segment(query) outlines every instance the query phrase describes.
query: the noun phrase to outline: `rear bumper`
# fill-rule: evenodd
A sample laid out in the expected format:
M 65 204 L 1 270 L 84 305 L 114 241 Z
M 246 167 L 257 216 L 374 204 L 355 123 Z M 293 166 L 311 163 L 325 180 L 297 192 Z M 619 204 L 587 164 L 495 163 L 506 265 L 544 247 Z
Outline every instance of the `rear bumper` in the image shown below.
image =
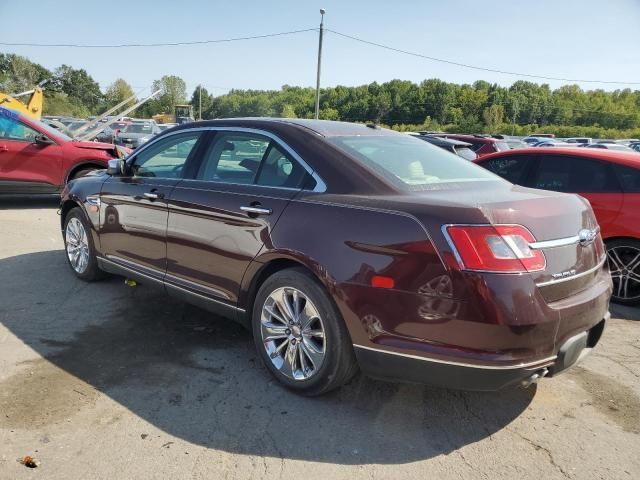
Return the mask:
M 416 383 L 422 383 L 460 390 L 495 391 L 506 387 L 529 383 L 532 380 L 546 376 L 557 375 L 582 360 L 599 342 L 609 316 L 608 311 L 604 318 L 589 330 L 583 331 L 565 340 L 554 356 L 515 365 L 496 365 L 466 364 L 453 360 L 436 359 L 410 353 L 356 345 L 355 351 L 360 367 L 365 374 L 378 379 Z

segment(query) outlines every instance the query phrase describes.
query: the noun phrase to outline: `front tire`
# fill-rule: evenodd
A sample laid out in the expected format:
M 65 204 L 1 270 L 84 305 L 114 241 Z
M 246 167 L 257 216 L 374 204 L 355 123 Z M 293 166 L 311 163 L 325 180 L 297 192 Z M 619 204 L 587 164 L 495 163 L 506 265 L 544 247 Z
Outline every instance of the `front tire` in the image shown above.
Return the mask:
M 68 212 L 64 222 L 63 237 L 65 245 L 65 251 L 69 265 L 76 276 L 81 279 L 87 281 L 94 281 L 102 278 L 103 273 L 98 266 L 95 247 L 91 235 L 91 230 L 89 223 L 80 207 L 75 207 Z
M 341 386 L 354 376 L 357 371 L 357 364 L 348 332 L 340 314 L 323 287 L 303 268 L 292 268 L 275 273 L 264 282 L 257 293 L 252 314 L 252 325 L 255 345 L 265 366 L 277 380 L 290 389 L 308 396 L 320 395 Z
M 613 291 L 611 299 L 613 302 L 624 305 L 635 305 L 640 303 L 640 241 L 629 239 L 612 240 L 606 244 L 607 253 L 611 275 L 613 283 Z

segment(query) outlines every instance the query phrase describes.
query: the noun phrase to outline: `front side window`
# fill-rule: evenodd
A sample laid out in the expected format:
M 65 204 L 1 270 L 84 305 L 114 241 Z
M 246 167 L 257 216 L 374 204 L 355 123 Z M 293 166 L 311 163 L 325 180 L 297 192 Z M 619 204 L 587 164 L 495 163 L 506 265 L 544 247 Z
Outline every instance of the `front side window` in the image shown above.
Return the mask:
M 202 132 L 185 133 L 169 136 L 149 146 L 140 152 L 133 160 L 132 171 L 134 176 L 143 177 L 168 178 L 181 178 L 187 159 L 194 148 Z
M 440 188 L 441 184 L 449 184 L 457 182 L 482 181 L 501 181 L 498 177 L 488 171 L 445 150 L 410 136 L 397 134 L 397 135 L 363 136 L 343 136 L 329 137 L 328 141 L 372 170 L 384 176 L 395 183 L 400 187 L 412 190 L 420 190 Z
M 585 158 L 562 155 L 542 155 L 531 186 L 535 188 L 564 192 L 577 193 L 596 193 L 619 192 L 620 190 L 614 175 L 610 169 L 608 163 Z
M 15 119 L 4 116 L 0 117 L 0 138 L 6 140 L 26 142 L 33 143 L 39 132 Z

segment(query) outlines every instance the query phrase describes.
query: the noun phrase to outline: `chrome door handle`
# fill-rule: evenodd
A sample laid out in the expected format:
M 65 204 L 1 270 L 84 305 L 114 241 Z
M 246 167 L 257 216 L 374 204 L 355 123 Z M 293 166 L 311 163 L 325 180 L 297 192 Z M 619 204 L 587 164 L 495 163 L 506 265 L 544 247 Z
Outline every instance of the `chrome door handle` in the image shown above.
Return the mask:
M 153 200 L 157 199 L 162 198 L 162 195 L 159 194 L 146 192 L 146 193 L 143 194 L 144 197 L 148 199 Z
M 272 211 L 271 209 L 264 208 L 256 206 L 241 206 L 240 209 L 245 212 L 248 213 L 259 215 L 269 215 L 273 212 Z

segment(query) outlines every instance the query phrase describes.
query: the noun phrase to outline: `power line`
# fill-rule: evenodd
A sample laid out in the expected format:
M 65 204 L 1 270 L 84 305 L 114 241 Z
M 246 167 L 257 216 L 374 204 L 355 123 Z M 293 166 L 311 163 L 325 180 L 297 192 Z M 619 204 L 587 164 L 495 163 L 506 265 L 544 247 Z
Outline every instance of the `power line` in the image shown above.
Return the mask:
M 564 78 L 522 73 L 502 70 L 476 66 L 430 56 L 397 48 L 382 44 L 370 41 L 330 29 L 325 29 L 326 31 L 345 38 L 369 45 L 404 54 L 433 61 L 476 70 L 509 75 L 523 77 L 557 81 L 606 84 L 633 85 L 640 85 L 640 82 L 626 82 L 603 80 L 579 79 Z
M 223 43 L 238 41 L 258 39 L 268 38 L 295 34 L 313 31 L 318 31 L 317 27 L 298 30 L 272 33 L 260 35 L 249 36 L 220 39 L 195 41 L 156 43 L 135 43 L 113 44 L 64 44 L 42 43 L 24 43 L 0 42 L 0 45 L 7 46 L 44 47 L 58 47 L 81 48 L 119 48 L 142 47 L 155 47 L 174 46 L 197 45 Z

